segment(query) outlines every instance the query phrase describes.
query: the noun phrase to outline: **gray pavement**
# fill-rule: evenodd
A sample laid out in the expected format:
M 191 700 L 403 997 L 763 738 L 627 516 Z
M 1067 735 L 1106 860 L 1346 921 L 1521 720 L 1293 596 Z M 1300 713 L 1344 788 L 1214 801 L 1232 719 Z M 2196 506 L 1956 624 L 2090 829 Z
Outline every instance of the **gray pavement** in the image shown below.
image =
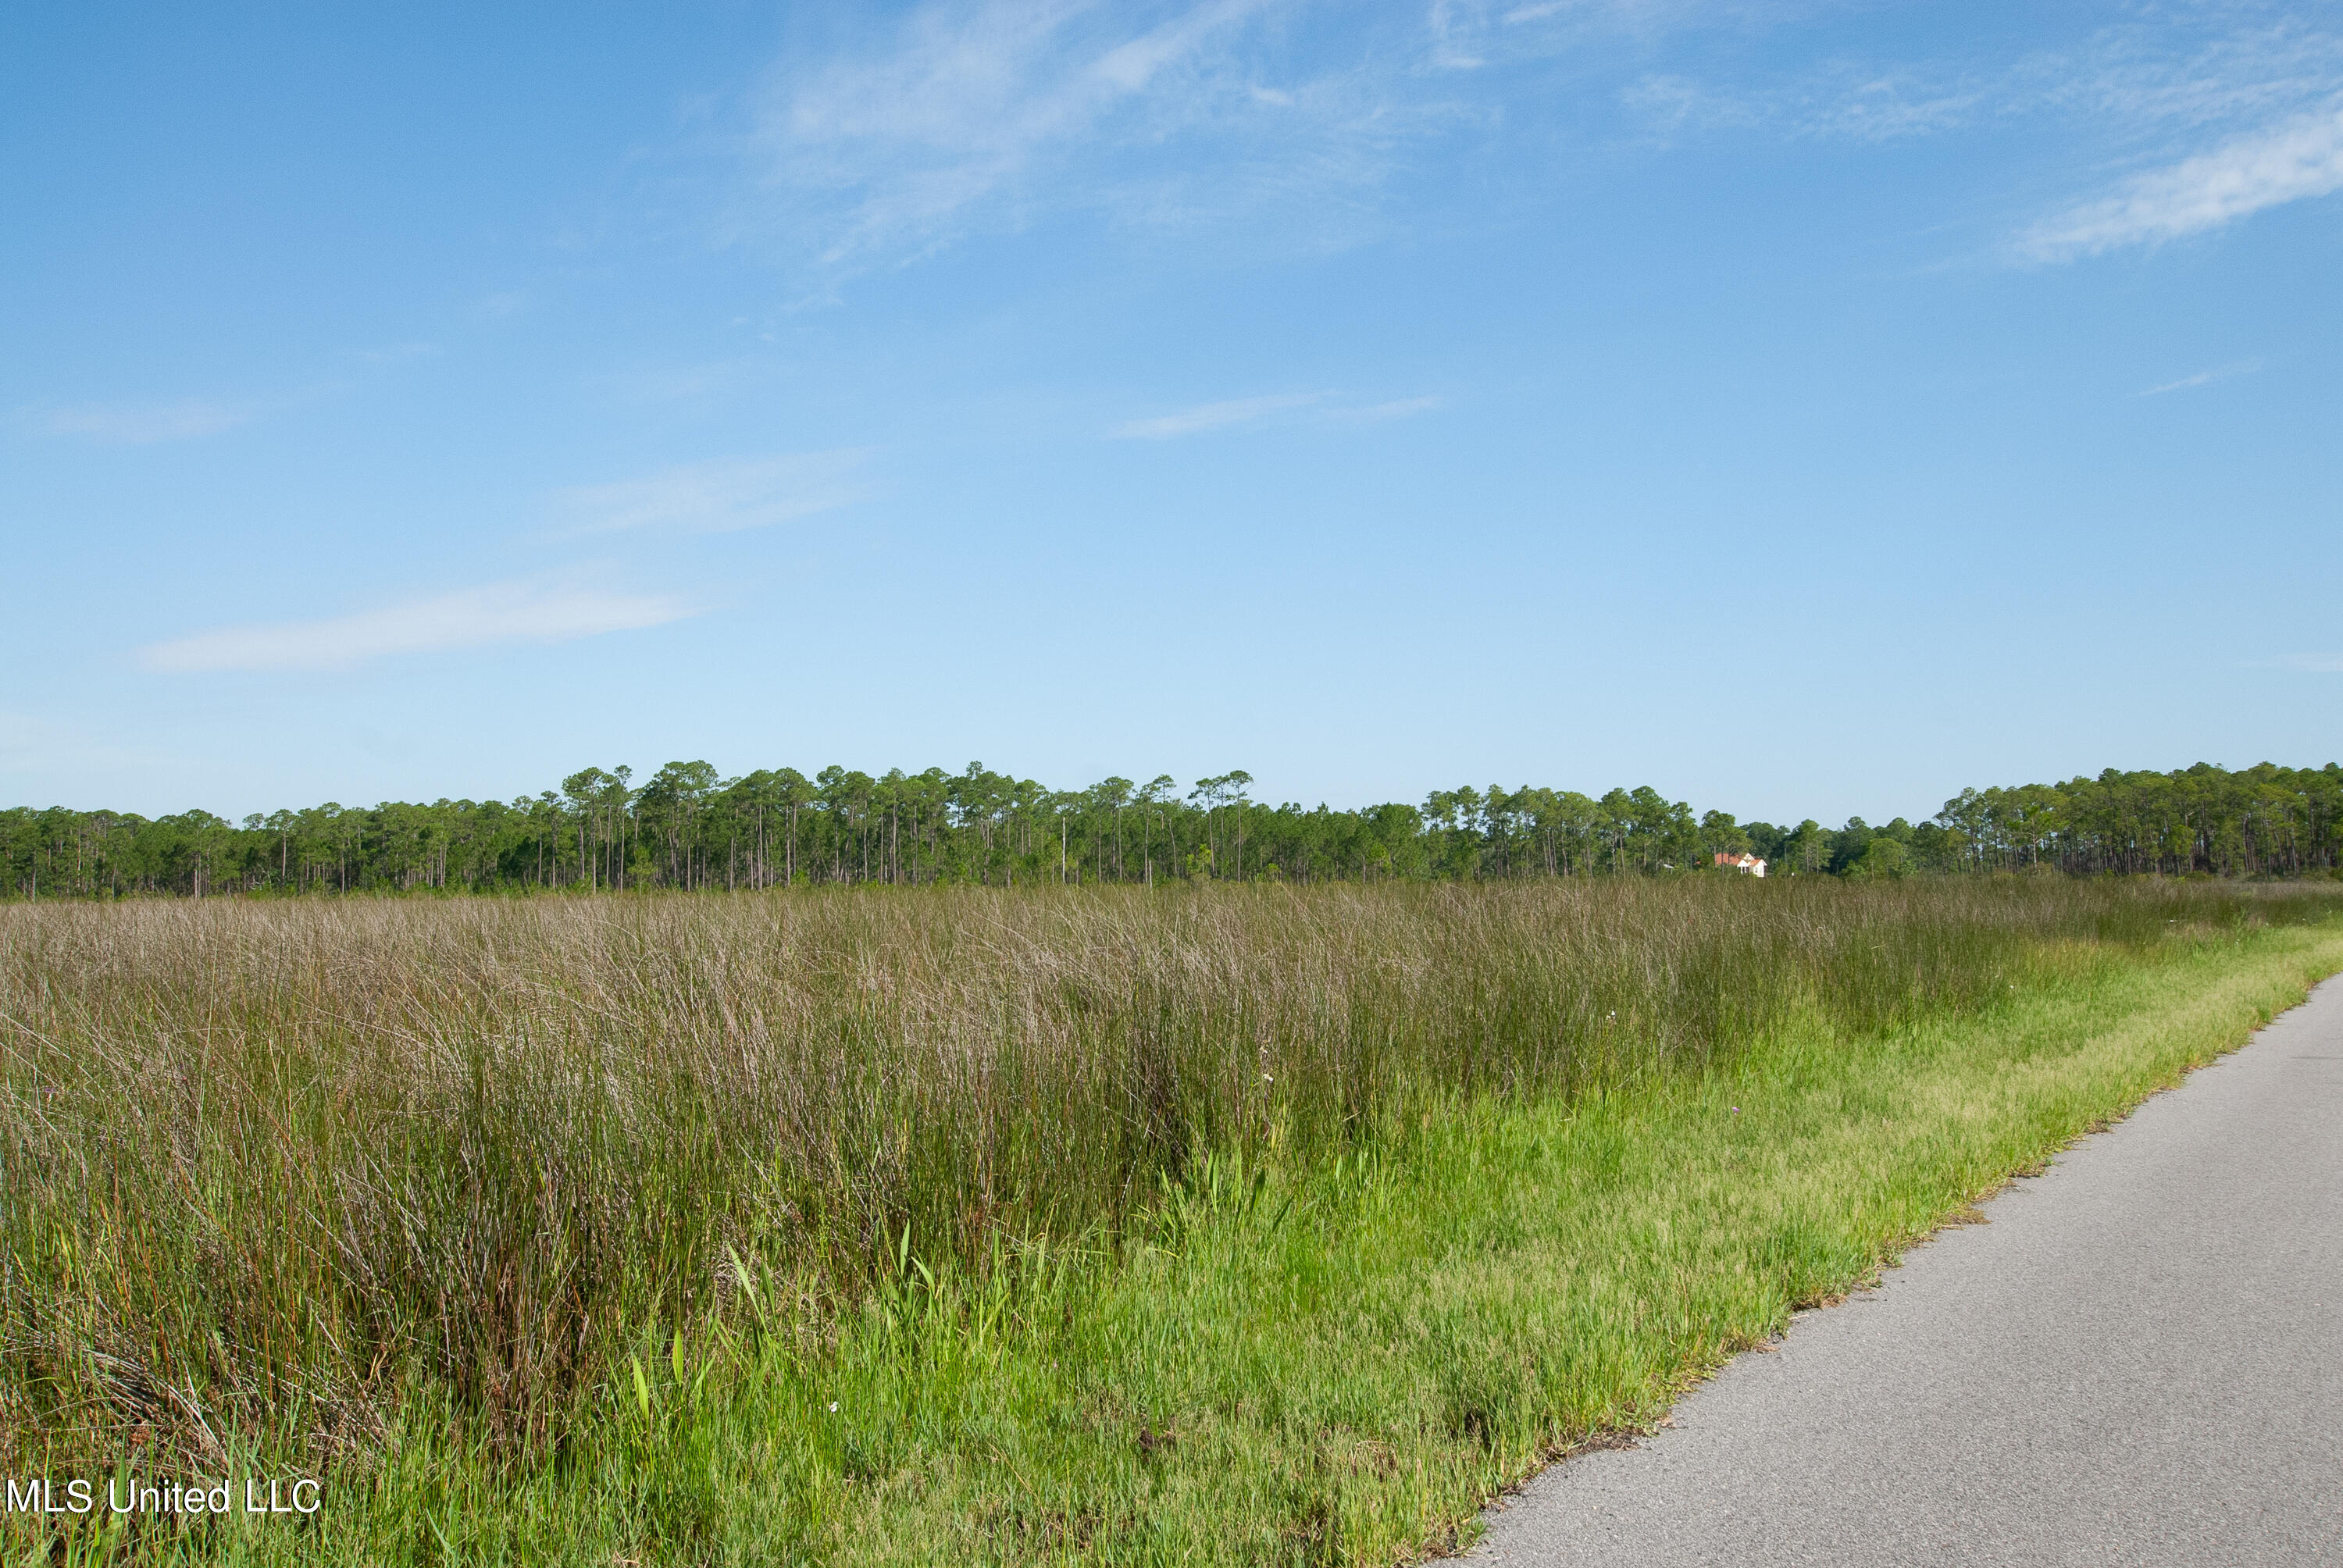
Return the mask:
M 2228 1057 L 1989 1202 L 1989 1224 L 1952 1230 L 1914 1251 L 1876 1292 L 1799 1318 L 1775 1351 L 1745 1355 L 1679 1403 L 1671 1426 L 1628 1450 L 1589 1453 L 1552 1468 L 1488 1515 L 1489 1533 L 1465 1558 L 1483 1565 L 1668 1564 L 2343 1564 L 2343 980 L 2337 980 Z

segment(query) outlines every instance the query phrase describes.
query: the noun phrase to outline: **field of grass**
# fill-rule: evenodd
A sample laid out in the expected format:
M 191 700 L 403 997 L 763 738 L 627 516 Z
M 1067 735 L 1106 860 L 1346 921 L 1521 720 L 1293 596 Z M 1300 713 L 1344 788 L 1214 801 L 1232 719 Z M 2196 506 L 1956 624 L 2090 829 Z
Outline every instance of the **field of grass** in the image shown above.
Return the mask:
M 520 900 L 164 903 L 0 908 L 1 1476 L 324 1477 L 313 1517 L 4 1519 L 0 1539 L 22 1561 L 458 1563 L 1388 1563 L 1454 1543 L 1485 1497 L 1559 1451 L 1654 1422 L 1685 1382 L 1871 1274 L 1947 1215 L 2223 1049 L 2343 962 L 2338 900 L 2305 890 L 2023 879 L 1856 885 L 1691 879 L 1489 888 L 939 890 Z

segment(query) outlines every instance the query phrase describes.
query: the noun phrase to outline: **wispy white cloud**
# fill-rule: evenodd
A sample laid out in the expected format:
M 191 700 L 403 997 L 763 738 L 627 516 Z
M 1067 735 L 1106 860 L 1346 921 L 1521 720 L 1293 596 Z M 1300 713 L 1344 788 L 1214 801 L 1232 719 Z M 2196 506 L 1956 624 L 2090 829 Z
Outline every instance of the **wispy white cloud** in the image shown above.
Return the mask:
M 1322 401 L 1322 392 L 1261 397 L 1209 403 L 1166 415 L 1126 421 L 1111 432 L 1115 437 L 1159 440 L 1249 425 Z
M 1694 77 L 1664 70 L 1647 71 L 1620 89 L 1620 102 L 1653 141 L 1664 145 L 1688 136 L 1761 132 L 1783 138 L 1876 142 L 2050 123 L 2070 156 L 2141 171 L 1995 244 L 2005 260 L 2056 262 L 2212 231 L 2261 210 L 2343 188 L 2343 32 L 2265 5 L 2211 3 L 2163 6 L 2069 47 L 1994 58 L 1985 54 L 1887 61 L 1835 55 L 1775 76 Z
M 2175 10 L 2134 27 L 2109 30 L 2081 53 L 2030 55 L 2010 73 L 2009 90 L 2018 99 L 2072 113 L 2117 130 L 2169 126 L 2190 130 L 2268 126 L 2320 104 L 2343 86 L 2343 33 L 2318 26 L 2307 14 L 2269 24 L 2268 7 L 2214 5 Z
M 887 44 L 805 70 L 786 67 L 777 75 L 758 136 L 770 161 L 770 184 L 802 197 L 830 196 L 824 261 L 833 263 L 935 243 L 960 223 L 969 210 L 1015 186 L 1041 159 L 1088 140 L 1111 116 L 1200 90 L 1192 68 L 1206 46 L 1262 8 L 1262 0 L 1203 0 L 1149 27 L 1079 0 L 993 0 L 976 5 L 931 5 L 914 14 Z
M 859 448 L 696 464 L 673 467 L 646 477 L 564 489 L 553 498 L 557 510 L 570 519 L 571 534 L 598 534 L 654 528 L 689 533 L 732 532 L 788 522 L 840 508 L 877 494 L 877 487 L 862 476 L 870 450 Z
M 1362 405 L 1336 402 L 1329 392 L 1267 396 L 1208 403 L 1165 415 L 1127 421 L 1109 432 L 1114 438 L 1160 440 L 1291 419 L 1322 427 L 1380 423 L 1428 411 L 1442 406 L 1440 397 L 1425 396 Z
M 153 403 L 96 403 L 25 411 L 20 417 L 38 432 L 55 437 L 76 437 L 109 444 L 143 445 L 216 435 L 247 422 L 258 413 L 253 405 L 197 398 Z
M 1882 144 L 1967 129 L 1981 123 L 2032 112 L 2042 106 L 2037 88 L 2014 80 L 2008 71 L 1997 75 L 1935 64 L 1885 65 L 1860 60 L 1838 59 L 1821 63 L 1787 83 L 1717 85 L 1678 75 L 1650 72 L 1624 87 L 1619 100 L 1648 135 L 1664 143 L 1689 134 L 1762 130 L 1788 140 L 1835 140 Z
M 1673 34 L 1701 30 L 1749 31 L 1801 20 L 1819 7 L 1811 0 L 1430 0 L 1424 13 L 1433 66 L 1473 70 L 1568 54 L 1617 46 L 1644 55 Z
M 1370 405 L 1326 409 L 1324 417 L 1328 422 L 1341 424 L 1371 424 L 1383 423 L 1431 411 L 1442 407 L 1443 399 L 1433 395 L 1384 401 Z
M 842 50 L 794 50 L 770 77 L 750 138 L 758 190 L 734 212 L 736 237 L 771 237 L 828 276 L 904 264 L 979 232 L 1017 230 L 1064 211 L 1088 212 L 1148 232 L 1245 221 L 1249 245 L 1272 232 L 1307 249 L 1351 243 L 1377 189 L 1409 146 L 1459 122 L 1454 96 L 1422 75 L 1434 46 L 1414 8 L 1358 18 L 1334 54 L 1303 57 L 1289 45 L 1303 8 L 1301 0 L 1162 0 L 1117 6 L 1091 0 L 936 0 L 882 30 L 866 30 Z
M 1479 69 L 1487 64 L 1486 56 L 1473 45 L 1472 35 L 1478 30 L 1476 24 L 1485 25 L 1484 6 L 1451 0 L 1432 0 L 1426 23 L 1433 41 L 1432 61 L 1439 69 L 1468 71 Z
M 1987 88 L 1966 79 L 1932 80 L 1917 73 L 1893 71 L 1885 73 L 1850 73 L 1837 88 L 1808 105 L 1797 122 L 1799 134 L 1881 143 L 1933 135 L 1966 126 L 1975 121 L 1990 98 Z
M 574 583 L 532 579 L 461 589 L 336 618 L 223 628 L 138 648 L 136 660 L 146 669 L 171 673 L 341 669 L 386 657 L 518 643 L 556 644 L 617 631 L 647 628 L 683 618 L 696 612 L 679 596 L 615 591 Z
M 2247 668 L 2271 668 L 2307 673 L 2343 673 L 2343 654 L 2297 654 L 2250 663 Z
M 236 398 L 196 397 L 149 400 L 108 400 L 20 407 L 12 415 L 15 426 L 38 435 L 111 445 L 152 445 L 210 437 L 347 395 L 358 382 L 351 374 L 331 374 L 301 386 L 281 387 L 263 397 Z M 347 357 L 377 372 L 443 354 L 441 346 L 425 341 L 408 341 L 351 350 Z
M 2256 0 L 2195 0 L 2111 9 L 2115 23 L 2052 48 L 2008 47 L 2006 31 L 1919 55 L 1893 54 L 1909 29 L 1836 26 L 1841 15 L 1875 9 L 1845 0 L 1409 0 L 1348 10 L 1337 26 L 1294 0 L 930 0 L 903 16 L 848 22 L 845 33 L 792 48 L 765 83 L 746 142 L 757 190 L 732 208 L 734 237 L 773 242 L 809 265 L 807 301 L 834 301 L 842 276 L 909 263 L 980 232 L 1012 232 L 1071 214 L 1100 216 L 1144 233 L 1217 231 L 1247 248 L 1335 249 L 1388 230 L 1392 206 L 1416 192 L 1406 177 L 1441 138 L 1535 141 L 1542 156 L 1503 164 L 1531 183 L 1579 145 L 1594 158 L 1615 156 L 1621 129 L 1659 145 L 1704 132 L 1875 143 L 2028 126 L 2080 167 L 2171 166 L 2025 231 L 2035 260 L 2194 231 L 2326 186 L 2333 99 L 2343 91 L 2343 31 L 2305 9 Z M 1831 52 L 1750 47 L 1755 39 L 1805 28 Z M 2006 260 L 2021 220 L 2000 219 L 1992 246 Z M 1599 126 L 1589 111 L 1607 99 L 1613 124 Z
M 2070 124 L 2061 141 L 2085 156 L 2137 158 L 2181 136 L 2263 135 L 2343 93 L 2343 34 L 2294 18 L 2270 25 L 2268 6 L 2215 4 L 2165 6 L 2157 15 L 2099 30 L 2075 46 L 1995 57 L 1985 52 L 1896 59 L 1834 53 L 1778 74 L 1681 75 L 1664 67 L 1638 75 L 1621 88 L 1620 102 L 1649 134 L 1664 142 L 1684 135 L 1764 130 L 1778 136 L 1879 142 L 2057 119 Z
M 2264 361 L 2256 358 L 2197 373 L 2143 389 L 2137 396 L 2143 397 L 2153 397 L 2211 385 L 2261 369 Z
M 2019 241 L 2020 254 L 2037 261 L 2066 261 L 2136 245 L 2153 245 L 2217 228 L 2258 211 L 2343 189 L 2343 106 L 2234 137 L 2213 150 L 2134 177 L 2111 196 L 2078 206 L 2030 229 Z

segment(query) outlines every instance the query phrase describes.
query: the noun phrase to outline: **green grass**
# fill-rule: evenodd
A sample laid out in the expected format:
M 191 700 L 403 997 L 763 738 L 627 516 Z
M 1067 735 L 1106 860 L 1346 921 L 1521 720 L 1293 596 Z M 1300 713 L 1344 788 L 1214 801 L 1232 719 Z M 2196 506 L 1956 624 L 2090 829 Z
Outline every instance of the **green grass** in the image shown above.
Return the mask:
M 1574 1443 L 1652 1424 L 1687 1382 L 1866 1278 L 1946 1217 L 2226 1048 L 2343 962 L 2343 929 L 2317 897 L 2064 884 L 1807 890 L 1707 885 L 1215 899 L 744 900 L 723 913 L 670 900 L 594 910 L 585 936 L 530 908 L 361 909 L 338 928 L 307 912 L 175 913 L 185 923 L 0 925 L 9 985 L 7 1472 L 99 1475 L 134 1452 L 188 1473 L 329 1473 L 327 1508 L 308 1525 L 264 1520 L 60 1539 L 81 1560 L 445 1562 L 1388 1562 L 1454 1543 L 1487 1496 Z M 138 1116 L 65 1069 L 133 1050 L 166 1081 Z M 396 1195 L 419 1263 L 362 1221 Z M 488 1040 L 528 1066 L 514 1082 L 474 1066 Z M 25 1520 L 7 1538 L 45 1562 Z

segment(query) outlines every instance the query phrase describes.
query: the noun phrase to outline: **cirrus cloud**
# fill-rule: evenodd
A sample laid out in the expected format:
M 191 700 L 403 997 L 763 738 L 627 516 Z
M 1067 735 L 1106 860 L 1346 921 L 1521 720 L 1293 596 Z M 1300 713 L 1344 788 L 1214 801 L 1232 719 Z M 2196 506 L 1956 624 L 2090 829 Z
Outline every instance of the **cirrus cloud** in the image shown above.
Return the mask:
M 1115 437 L 1159 440 L 1257 423 L 1269 417 L 1322 401 L 1323 393 L 1270 396 L 1217 401 L 1161 416 L 1127 421 L 1113 430 Z
M 228 627 L 145 646 L 136 652 L 137 662 L 147 669 L 171 673 L 342 669 L 386 657 L 512 644 L 556 644 L 612 632 L 657 627 L 697 613 L 678 595 L 627 592 L 534 579 L 487 585 L 411 599 L 341 617 Z
M 1164 415 L 1128 420 L 1108 433 L 1116 439 L 1161 440 L 1262 425 L 1292 415 L 1303 423 L 1323 427 L 1376 424 L 1410 417 L 1439 407 L 1443 400 L 1428 395 L 1362 405 L 1332 402 L 1335 394 L 1321 392 L 1263 396 L 1207 403 Z
M 876 487 L 860 476 L 870 449 L 849 449 L 677 466 L 641 478 L 566 488 L 554 496 L 555 507 L 572 520 L 571 533 L 600 534 L 650 528 L 693 533 L 733 532 L 795 520 L 865 499 L 877 493 Z
M 2056 263 L 2137 245 L 2153 245 L 2214 229 L 2267 208 L 2343 190 L 2343 105 L 2234 137 L 2213 150 L 2136 176 L 2112 196 L 2077 206 L 2033 228 L 2020 241 L 2020 250 L 2032 259 Z
M 1018 183 L 1045 156 L 1088 142 L 1107 116 L 1184 97 L 1195 89 L 1198 56 L 1262 7 L 1259 0 L 1206 0 L 1147 25 L 1077 0 L 1021 5 L 993 1 L 976 5 L 932 4 L 915 12 L 878 47 L 830 59 L 811 72 L 779 72 L 757 138 L 770 158 L 771 184 L 827 210 L 820 226 L 830 235 L 821 260 L 830 264 L 937 243 L 960 224 L 969 210 Z
M 216 435 L 250 421 L 256 412 L 252 407 L 203 398 L 186 398 L 158 403 L 96 403 L 27 411 L 26 418 L 40 433 L 120 445 L 143 445 Z

